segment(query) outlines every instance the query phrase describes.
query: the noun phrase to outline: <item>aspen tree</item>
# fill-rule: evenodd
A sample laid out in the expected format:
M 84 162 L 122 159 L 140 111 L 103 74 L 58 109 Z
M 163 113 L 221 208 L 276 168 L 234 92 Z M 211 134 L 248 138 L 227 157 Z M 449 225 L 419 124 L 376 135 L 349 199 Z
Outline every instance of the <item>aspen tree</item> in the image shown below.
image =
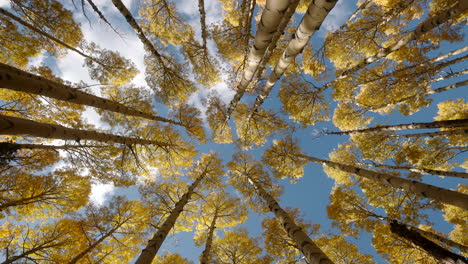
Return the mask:
M 74 88 L 62 83 L 52 81 L 40 76 L 31 74 L 21 70 L 4 64 L 0 64 L 0 87 L 17 91 L 41 95 L 56 99 L 78 104 L 81 104 L 120 113 L 126 115 L 132 115 L 156 121 L 166 122 L 173 124 L 180 125 L 180 123 L 148 113 L 143 112 L 126 106 L 118 102 L 90 94 Z
M 145 61 L 147 69 L 146 68 L 147 82 L 155 89 L 159 86 L 159 89 L 155 91 L 163 102 L 167 104 L 170 101 L 176 99 L 180 102 L 185 102 L 190 94 L 195 91 L 195 87 L 191 81 L 187 79 L 186 70 L 173 59 L 159 52 L 158 50 L 146 36 L 142 29 L 130 12 L 121 0 L 112 0 L 113 4 L 120 12 L 124 16 L 126 20 L 135 31 L 138 37 L 144 45 L 146 50 L 152 55 Z M 160 0 L 161 4 L 166 1 Z
M 335 162 L 308 156 L 300 152 L 296 142 L 290 137 L 287 137 L 286 139 L 278 141 L 268 150 L 264 156 L 264 159 L 267 160 L 268 155 L 276 156 L 283 160 L 291 159 L 295 156 L 296 158 L 314 162 L 325 166 L 362 177 L 372 181 L 391 186 L 395 188 L 404 190 L 408 192 L 412 192 L 431 199 L 463 208 L 467 208 L 468 206 L 467 198 L 465 194 L 451 190 L 438 187 L 420 182 L 399 177 L 392 176 L 392 175 L 369 170 L 359 167 Z M 280 167 L 282 163 L 270 163 L 269 165 L 275 168 Z M 281 149 L 283 151 L 277 151 L 277 149 Z M 296 163 L 300 165 L 303 161 L 301 162 Z M 287 150 L 291 151 L 287 154 Z
M 283 74 L 289 65 L 304 48 L 311 37 L 320 27 L 326 17 L 335 5 L 337 1 L 312 1 L 296 31 L 293 39 L 288 44 L 280 59 L 268 79 L 262 91 L 257 98 L 252 108 L 252 114 L 261 105 L 270 92 L 273 87 Z
M 394 131 L 412 129 L 419 129 L 442 128 L 450 128 L 463 127 L 468 126 L 468 119 L 457 119 L 453 120 L 443 120 L 431 122 L 420 123 L 416 123 L 393 125 L 379 125 L 369 128 L 360 129 L 344 131 L 329 132 L 325 132 L 325 134 L 330 135 L 348 135 L 354 133 L 363 133 L 375 131 Z
M 269 44 L 271 43 L 274 33 L 279 25 L 289 4 L 289 1 L 281 0 L 270 0 L 266 2 L 266 6 L 262 13 L 260 21 L 258 25 L 255 38 L 253 42 L 246 60 L 246 65 L 241 79 L 236 89 L 236 94 L 229 104 L 226 114 L 226 123 L 229 120 L 231 115 L 236 108 L 249 84 L 251 82 Z
M 223 172 L 221 162 L 214 154 L 205 154 L 190 173 L 191 177 L 195 178 L 195 181 L 189 186 L 187 191 L 175 205 L 171 212 L 159 229 L 148 242 L 147 246 L 142 251 L 135 263 L 140 264 L 147 263 L 147 264 L 151 263 L 165 239 L 169 232 L 173 227 L 178 217 L 184 209 L 184 206 L 189 202 L 197 187 L 202 181 L 216 180 Z
M 267 1 L 258 25 L 255 37 L 246 60 L 246 65 L 241 79 L 236 89 L 236 94 L 229 104 L 226 114 L 226 123 L 228 121 L 241 99 L 245 92 L 245 91 L 252 80 L 267 49 L 272 40 L 277 28 L 281 22 L 281 20 L 290 3 L 288 1 L 280 0 L 271 0 Z
M 245 204 L 242 204 L 240 199 L 233 197 L 221 190 L 217 193 L 211 192 L 202 206 L 201 211 L 202 214 L 199 222 L 197 226 L 197 232 L 195 238 L 195 243 L 198 245 L 204 245 L 204 249 L 199 257 L 200 264 L 207 264 L 211 260 L 213 241 L 216 237 L 216 233 L 215 229 L 233 227 L 244 222 L 247 218 L 247 209 Z
M 271 263 L 271 258 L 268 256 L 261 256 L 262 252 L 262 248 L 260 247 L 258 239 L 250 237 L 247 230 L 243 228 L 236 228 L 236 229 L 225 232 L 224 237 L 214 241 L 213 250 L 214 259 L 215 263 L 229 263 L 244 264 L 255 263 L 264 264 Z
M 137 144 L 154 145 L 161 148 L 176 147 L 172 144 L 155 140 L 148 140 L 121 136 L 93 131 L 70 128 L 58 125 L 37 122 L 30 120 L 8 116 L 0 115 L 0 135 L 26 135 L 38 137 L 80 141 L 81 140 L 91 140 L 105 142 L 111 142 L 129 145 Z
M 398 235 L 403 238 L 408 240 L 422 248 L 440 262 L 443 263 L 452 264 L 463 262 L 467 262 L 466 258 L 449 251 L 441 247 L 435 243 L 429 240 L 417 232 L 411 230 L 395 221 L 390 222 L 390 228 L 393 233 Z
M 268 207 L 271 212 L 279 219 L 283 228 L 299 249 L 304 255 L 308 262 L 325 263 L 333 263 L 328 258 L 316 245 L 309 237 L 294 221 L 288 213 L 281 208 L 275 198 L 262 187 L 262 182 L 264 183 L 268 181 L 269 174 L 264 171 L 259 163 L 252 160 L 252 157 L 243 153 L 237 153 L 233 155 L 233 160 L 227 164 L 232 175 L 231 177 L 246 178 L 238 181 L 244 181 L 248 183 L 262 199 Z

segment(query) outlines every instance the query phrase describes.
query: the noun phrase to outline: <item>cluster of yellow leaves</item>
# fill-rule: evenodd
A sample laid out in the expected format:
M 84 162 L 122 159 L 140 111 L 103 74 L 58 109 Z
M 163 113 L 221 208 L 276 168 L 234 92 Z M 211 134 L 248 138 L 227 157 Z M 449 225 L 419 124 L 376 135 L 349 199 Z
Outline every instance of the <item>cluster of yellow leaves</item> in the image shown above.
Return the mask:
M 279 140 L 274 140 L 272 145 L 267 149 L 265 151 L 262 157 L 262 162 L 272 168 L 274 178 L 289 178 L 291 182 L 297 182 L 297 180 L 303 176 L 304 172 L 304 165 L 308 163 L 307 161 L 297 156 L 302 153 L 297 141 L 292 139 L 292 137 L 288 136 L 286 138 Z
M 101 63 L 98 63 L 88 58 L 85 59 L 85 65 L 89 68 L 89 72 L 91 79 L 99 81 L 102 85 L 124 85 L 130 82 L 139 72 L 134 63 L 130 60 L 123 57 L 117 52 L 101 48 L 93 42 L 85 46 L 85 48 L 89 54 L 98 61 Z
M 267 141 L 267 137 L 272 136 L 277 131 L 287 128 L 287 124 L 274 113 L 273 110 L 266 110 L 262 108 L 258 108 L 258 110 L 252 114 L 250 119 L 251 111 L 250 107 L 246 104 L 239 104 L 233 114 L 236 126 L 236 130 L 238 137 L 238 142 L 241 149 L 247 150 L 256 147 L 263 146 Z
M 262 252 L 262 249 L 259 244 L 259 240 L 257 239 L 249 238 L 247 229 L 238 228 L 232 231 L 226 231 L 223 238 L 216 239 L 213 245 L 213 255 L 215 263 L 225 263 L 248 264 L 254 263 L 263 264 L 267 264 L 271 262 L 270 256 L 261 256 Z
M 359 109 L 355 105 L 346 103 L 339 103 L 334 112 L 333 117 L 333 124 L 341 130 L 351 130 L 359 128 L 364 126 L 370 123 L 373 118 L 365 116 L 359 115 Z
M 212 140 L 219 144 L 225 144 L 232 143 L 233 139 L 232 138 L 231 130 L 226 121 L 226 105 L 217 97 L 210 97 L 208 107 L 206 111 L 208 122 L 212 132 Z
M 166 0 L 145 0 L 144 7 L 140 8 L 139 12 L 142 18 L 142 28 L 150 33 L 149 35 L 153 36 L 164 45 L 166 46 L 170 44 L 175 46 L 183 44 L 193 33 L 191 27 L 185 23 L 185 21 L 178 13 L 174 3 L 172 3 Z
M 295 122 L 299 122 L 305 125 L 313 125 L 318 122 L 329 121 L 329 104 L 325 99 L 323 94 L 314 91 L 306 81 L 296 74 L 291 74 L 282 79 L 282 85 L 280 89 L 279 96 L 284 110 L 288 112 L 290 116 Z
M 450 239 L 463 245 L 468 245 L 468 238 L 466 235 L 468 232 L 468 211 L 462 209 L 458 207 L 450 205 L 444 205 L 443 207 L 444 215 L 444 219 L 450 223 L 454 224 L 453 230 L 449 234 Z M 467 194 L 468 192 L 468 185 L 462 184 L 458 184 L 458 191 Z M 464 253 L 466 256 L 467 252 Z

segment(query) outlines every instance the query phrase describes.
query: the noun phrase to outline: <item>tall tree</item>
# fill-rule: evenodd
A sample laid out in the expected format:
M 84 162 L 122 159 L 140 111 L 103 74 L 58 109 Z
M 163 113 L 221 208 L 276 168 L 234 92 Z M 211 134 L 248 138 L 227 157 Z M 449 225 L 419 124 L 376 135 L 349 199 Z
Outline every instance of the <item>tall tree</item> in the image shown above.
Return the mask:
M 185 205 L 189 202 L 197 187 L 202 181 L 208 182 L 213 181 L 219 181 L 219 177 L 223 174 L 221 162 L 214 154 L 205 154 L 198 163 L 189 173 L 190 176 L 196 180 L 189 186 L 187 191 L 175 205 L 171 212 L 159 229 L 148 242 L 147 246 L 142 251 L 135 263 L 141 264 L 146 263 L 151 263 L 165 239 L 169 232 L 174 226 L 177 219 L 183 210 Z
M 173 124 L 180 125 L 180 123 L 149 113 L 128 107 L 118 102 L 90 94 L 74 88 L 62 83 L 52 81 L 37 75 L 32 75 L 32 74 L 4 64 L 0 64 L 0 87 L 18 91 L 40 95 L 77 104 L 81 104 L 116 112 L 126 115 L 138 116 L 156 121 L 167 122 Z
M 201 246 L 204 241 L 204 249 L 199 258 L 200 264 L 208 264 L 212 258 L 212 246 L 215 235 L 215 228 L 226 228 L 233 227 L 244 222 L 247 218 L 247 210 L 246 205 L 241 203 L 239 198 L 235 198 L 221 190 L 218 192 L 211 192 L 205 200 L 205 202 L 202 207 L 200 219 L 197 228 L 197 233 L 195 239 L 196 244 Z
M 233 154 L 233 161 L 227 164 L 232 175 L 231 177 L 242 178 L 235 181 L 246 182 L 257 192 L 257 195 L 261 197 L 268 206 L 269 210 L 274 213 L 276 217 L 280 220 L 281 225 L 295 244 L 304 255 L 308 262 L 314 262 L 333 263 L 295 222 L 288 213 L 281 208 L 276 200 L 272 195 L 268 193 L 262 185 L 267 181 L 269 174 L 264 171 L 259 163 L 252 160 L 252 157 L 242 153 Z M 266 187 L 270 187 L 267 184 Z

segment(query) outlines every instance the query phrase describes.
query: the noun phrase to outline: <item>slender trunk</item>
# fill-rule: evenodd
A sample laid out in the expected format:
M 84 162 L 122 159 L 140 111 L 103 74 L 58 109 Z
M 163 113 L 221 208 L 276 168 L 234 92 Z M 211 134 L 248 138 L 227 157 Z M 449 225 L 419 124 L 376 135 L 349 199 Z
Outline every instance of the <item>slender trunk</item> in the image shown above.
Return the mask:
M 430 95 L 434 94 L 439 93 L 453 89 L 467 85 L 468 85 L 468 80 L 464 80 L 453 84 L 448 85 L 438 88 L 432 90 L 432 88 L 429 84 L 426 88 L 429 90 L 423 94 L 425 95 Z M 406 101 L 415 99 L 422 95 L 419 94 L 415 94 L 407 97 L 402 98 L 393 102 L 375 106 L 369 107 L 369 110 L 376 111 L 382 108 L 387 107 L 392 105 L 396 105 L 402 103 Z M 468 70 L 465 70 L 460 73 L 464 74 L 468 72 Z M 455 77 L 455 74 L 459 74 L 457 73 L 453 74 L 450 74 L 450 77 Z M 448 75 L 447 78 L 449 78 Z
M 64 84 L 52 81 L 40 76 L 29 73 L 5 64 L 0 63 L 0 88 L 40 95 L 59 100 L 77 104 L 85 105 L 126 115 L 145 118 L 146 119 L 178 125 L 182 125 L 181 123 L 134 109 L 117 102 L 104 98 L 93 95 L 71 87 Z
M 468 195 L 455 191 L 446 189 L 423 183 L 389 175 L 388 174 L 380 173 L 358 167 L 342 164 L 305 155 L 300 154 L 298 157 L 336 169 L 357 175 L 373 181 L 379 182 L 393 186 L 393 187 L 417 194 L 444 203 L 449 204 L 468 210 Z
M 4 15 L 12 19 L 31 30 L 47 38 L 64 47 L 77 53 L 82 56 L 95 62 L 101 65 L 106 68 L 112 68 L 112 66 L 108 65 L 107 65 L 92 57 L 73 47 L 56 38 L 49 34 L 37 28 L 18 17 L 6 10 L 0 7 L 0 14 Z
M 376 54 L 365 59 L 356 65 L 347 70 L 343 71 L 339 77 L 342 78 L 347 76 L 355 72 L 380 59 L 381 58 L 385 57 L 391 53 L 396 51 L 405 46 L 410 42 L 418 38 L 425 33 L 435 28 L 451 19 L 455 18 L 459 15 L 463 13 L 468 7 L 468 0 L 459 0 L 454 6 L 443 12 L 438 15 L 432 17 L 430 16 L 425 20 L 418 25 L 415 30 L 414 30 L 405 36 L 395 43 L 387 47 L 380 49 Z
M 130 12 L 125 6 L 122 2 L 121 0 L 112 0 L 112 1 L 114 5 L 120 12 L 125 18 L 126 20 L 134 30 L 135 30 L 138 37 L 144 45 L 147 50 L 156 58 L 161 65 L 165 65 L 164 61 L 162 56 L 148 39 L 145 35 L 143 31 L 134 18 Z
M 89 253 L 95 248 L 102 242 L 107 238 L 115 233 L 125 222 L 123 222 L 121 223 L 106 233 L 100 238 L 90 245 L 83 251 L 81 252 L 68 262 L 68 264 L 75 264 L 87 254 Z
M 120 36 L 120 34 L 112 25 L 105 17 L 101 11 L 99 9 L 94 3 L 92 0 L 87 0 L 88 3 L 96 14 L 100 17 L 100 19 L 104 21 L 116 34 Z
M 232 113 L 235 109 L 243 95 L 246 89 L 252 80 L 255 73 L 262 59 L 267 48 L 271 42 L 276 31 L 289 4 L 289 0 L 268 0 L 262 13 L 260 22 L 258 24 L 255 38 L 249 53 L 247 57 L 245 70 L 241 80 L 238 85 L 236 95 L 232 100 L 227 111 L 226 122 L 229 120 Z
M 386 168 L 398 170 L 405 170 L 418 173 L 425 174 L 439 175 L 444 176 L 462 178 L 468 179 L 468 173 L 462 172 L 448 171 L 438 170 L 423 168 L 418 168 L 407 166 L 397 166 L 380 164 L 362 163 L 357 163 L 357 165 L 362 166 L 372 166 L 378 168 Z
M 397 222 L 397 221 L 393 221 L 389 223 L 391 232 L 409 241 L 425 250 L 427 253 L 436 259 L 441 263 L 446 264 L 455 264 L 468 263 L 464 257 L 454 253 L 442 247 L 421 235 L 420 233 L 413 230 L 404 225 Z
M 468 0 L 459 0 L 454 6 L 434 17 L 429 17 L 418 25 L 415 30 L 403 37 L 397 42 L 385 48 L 381 48 L 376 54 L 365 59 L 360 62 L 356 65 L 344 71 L 338 76 L 333 80 L 318 88 L 317 89 L 317 93 L 321 92 L 325 90 L 333 85 L 338 81 L 354 73 L 372 63 L 382 58 L 387 56 L 391 53 L 397 50 L 406 45 L 410 42 L 418 38 L 425 33 L 442 24 L 453 18 L 455 18 L 462 13 L 468 8 Z
M 24 197 L 20 199 L 16 200 L 8 200 L 4 197 L 2 197 L 2 200 L 6 202 L 0 202 L 0 212 L 10 207 L 15 207 L 25 205 L 42 202 L 47 202 L 47 200 L 55 200 L 54 196 L 50 197 L 46 197 L 50 194 L 46 193 L 49 191 L 44 191 L 42 192 L 28 197 Z
M 276 83 L 281 77 L 291 62 L 293 62 L 298 54 L 301 53 L 311 37 L 320 27 L 326 17 L 336 4 L 337 0 L 330 0 L 328 1 L 312 1 L 309 7 L 296 31 L 294 36 L 289 43 L 271 74 L 261 93 L 257 96 L 256 100 L 251 110 L 251 115 L 257 110 L 267 97 Z
M 188 203 L 195 189 L 206 175 L 206 172 L 204 172 L 193 182 L 188 189 L 188 190 L 176 204 L 170 215 L 169 215 L 160 228 L 148 242 L 147 246 L 143 249 L 135 264 L 151 264 L 163 242 L 170 231 L 173 227 L 177 219 L 183 210 L 185 205 Z
M 427 62 L 411 65 L 408 66 L 380 76 L 360 82 L 359 85 L 362 85 L 370 83 L 386 78 L 393 76 L 398 73 L 403 72 L 410 69 L 421 66 L 424 66 L 425 64 L 429 64 L 429 68 L 426 69 L 426 72 L 433 72 L 438 71 L 448 66 L 464 61 L 468 58 L 468 55 L 467 55 L 444 62 L 443 62 L 433 65 L 431 64 L 442 59 L 443 58 L 444 58 L 449 54 L 445 54 L 441 56 L 428 61 Z M 465 47 L 450 53 L 463 52 L 467 50 L 468 50 L 468 47 Z M 413 74 L 421 75 L 424 72 L 417 72 Z
M 60 150 L 65 150 L 81 148 L 102 148 L 106 146 L 98 145 L 67 145 L 69 144 L 61 145 L 55 145 L 33 144 L 13 143 L 7 142 L 0 142 L 0 153 L 5 153 L 9 151 L 13 152 L 20 149 L 39 149 Z
M 202 43 L 204 54 L 205 57 L 208 57 L 207 50 L 207 41 L 208 35 L 206 29 L 206 15 L 204 3 L 204 0 L 199 0 L 198 4 L 199 8 L 200 18 L 201 29 Z
M 415 231 L 426 237 L 430 238 L 434 240 L 439 241 L 451 247 L 459 249 L 460 251 L 464 253 L 468 253 L 468 247 L 449 239 L 440 235 L 428 231 L 422 230 L 416 227 L 410 226 L 407 225 L 408 229 Z
M 328 132 L 324 133 L 328 135 L 334 134 L 332 135 L 346 135 L 364 133 L 372 132 L 377 131 L 394 131 L 410 129 L 419 129 L 442 128 L 448 128 L 463 127 L 468 126 L 468 118 L 464 119 L 448 120 L 429 122 L 423 123 L 415 123 L 395 125 L 391 125 L 377 126 L 369 128 L 352 130 L 344 131 Z
M 216 227 L 217 226 L 215 226 L 217 218 L 217 215 L 215 214 L 208 230 L 208 236 L 205 244 L 205 248 L 200 256 L 200 264 L 208 264 L 210 260 L 209 255 L 210 257 L 212 244 L 214 231 Z
M 431 63 L 437 62 L 448 58 L 465 52 L 468 51 L 468 46 L 461 48 L 447 53 L 443 55 L 441 55 L 435 58 L 431 59 Z
M 69 128 L 59 125 L 43 123 L 25 119 L 2 115 L 0 113 L 0 135 L 26 135 L 35 137 L 50 138 L 68 140 L 74 140 L 78 141 L 83 140 L 90 140 L 102 142 L 112 142 L 127 145 L 132 145 L 136 144 L 145 145 L 153 145 L 164 148 L 173 147 L 173 144 L 165 142 L 153 140 L 148 140 L 115 135 L 87 130 L 84 130 Z
M 453 135 L 468 134 L 468 128 L 464 129 L 457 129 L 441 131 L 433 132 L 421 133 L 407 134 L 397 135 L 393 135 L 393 137 L 399 138 L 403 138 L 422 137 L 427 137 L 444 136 Z
M 25 258 L 27 258 L 27 256 L 33 254 L 38 251 L 49 248 L 62 245 L 63 243 L 63 242 L 52 244 L 48 244 L 52 241 L 49 241 L 42 244 L 43 245 L 24 251 L 23 252 L 23 253 L 19 255 L 13 256 L 12 257 L 7 259 L 3 262 L 0 264 L 6 264 L 13 263 L 20 259 Z
M 284 229 L 288 235 L 294 242 L 300 250 L 304 255 L 308 263 L 332 264 L 333 263 L 320 249 L 299 226 L 297 226 L 293 219 L 289 215 L 288 213 L 281 208 L 276 200 L 267 192 L 262 188 L 260 184 L 253 179 L 249 177 L 249 181 L 258 193 L 258 195 L 264 199 L 268 205 L 270 211 L 274 213 L 276 217 L 280 220 L 281 225 Z

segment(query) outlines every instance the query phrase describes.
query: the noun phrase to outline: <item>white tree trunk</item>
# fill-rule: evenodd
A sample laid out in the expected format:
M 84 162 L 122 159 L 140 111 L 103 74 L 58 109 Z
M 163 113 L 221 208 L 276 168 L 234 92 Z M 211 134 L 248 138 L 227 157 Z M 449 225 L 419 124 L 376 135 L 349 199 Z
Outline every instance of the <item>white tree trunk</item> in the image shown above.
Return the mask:
M 297 226 L 293 219 L 289 215 L 288 213 L 281 208 L 276 200 L 267 192 L 262 188 L 260 184 L 253 179 L 249 178 L 249 182 L 251 183 L 258 193 L 266 202 L 271 212 L 273 212 L 280 221 L 281 225 L 284 229 L 288 235 L 295 243 L 304 255 L 308 263 L 319 264 L 331 264 L 333 263 L 320 249 L 299 226 Z
M 138 37 L 144 45 L 147 50 L 156 58 L 161 65 L 165 65 L 163 58 L 163 57 L 156 49 L 153 45 L 148 39 L 145 35 L 143 31 L 134 18 L 130 12 L 125 6 L 121 0 L 112 0 L 112 1 L 114 5 L 120 12 L 125 18 L 126 20 L 134 30 L 135 30 Z
M 430 95 L 443 92 L 449 90 L 468 85 L 468 80 L 464 80 L 466 81 L 461 81 L 456 83 L 444 86 L 439 88 L 434 89 L 433 90 L 431 85 L 426 86 L 427 90 L 428 91 L 423 94 L 426 95 Z M 380 105 L 368 107 L 369 110 L 376 111 L 385 107 L 386 107 L 399 104 L 409 100 L 415 99 L 422 95 L 416 94 L 414 95 L 402 98 L 396 101 Z M 445 79 L 462 75 L 468 73 L 468 70 L 463 71 L 448 75 Z
M 423 123 L 415 123 L 395 125 L 386 125 L 373 127 L 369 128 L 350 130 L 346 131 L 331 132 L 327 132 L 324 134 L 342 135 L 346 135 L 364 133 L 372 132 L 377 131 L 394 131 L 412 129 L 419 129 L 442 128 L 448 128 L 463 127 L 468 126 L 468 118 L 464 119 L 448 120 L 429 122 Z
M 12 90 L 40 95 L 59 100 L 77 104 L 85 105 L 126 115 L 145 118 L 151 120 L 170 123 L 177 125 L 181 125 L 181 123 L 134 109 L 117 102 L 90 94 L 63 84 L 49 80 L 43 77 L 29 73 L 5 64 L 0 63 L 0 88 L 4 88 Z
M 237 87 L 237 91 L 235 96 L 230 103 L 226 115 L 226 122 L 229 120 L 232 113 L 236 108 L 246 89 L 250 83 L 262 59 L 267 48 L 272 40 L 273 36 L 275 33 L 289 4 L 289 0 L 267 0 L 265 8 L 262 13 L 260 22 L 258 23 L 256 35 L 246 61 L 246 64 L 243 76 Z
M 260 65 L 257 69 L 257 78 L 261 78 L 261 76 L 266 66 L 276 47 L 278 41 L 282 35 L 288 24 L 294 14 L 297 7 L 299 3 L 299 0 L 291 0 L 291 2 L 284 15 L 279 25 L 275 34 L 273 35 L 272 40 L 269 45 L 262 60 Z
M 397 166 L 380 164 L 362 163 L 357 163 L 357 165 L 362 166 L 372 166 L 378 168 L 387 168 L 397 170 L 403 170 L 424 174 L 428 174 L 445 176 L 452 177 L 463 178 L 468 179 L 468 173 L 463 172 L 449 171 L 438 170 L 423 168 L 418 168 L 407 166 Z
M 397 135 L 393 135 L 393 137 L 399 138 L 403 138 L 422 137 L 429 137 L 442 136 L 453 135 L 468 134 L 468 129 L 452 129 L 454 130 L 449 130 L 433 132 L 421 133 L 407 134 Z
M 25 135 L 37 137 L 79 141 L 82 140 L 90 140 L 102 142 L 112 142 L 127 145 L 132 145 L 136 144 L 145 145 L 152 145 L 165 148 L 170 147 L 174 147 L 175 145 L 161 141 L 149 140 L 120 136 L 92 131 L 69 128 L 59 125 L 36 122 L 31 120 L 2 115 L 0 115 L 0 135 Z
M 391 53 L 398 50 L 406 45 L 410 42 L 418 38 L 425 33 L 442 24 L 453 18 L 455 18 L 459 15 L 463 13 L 468 7 L 468 0 L 459 0 L 454 6 L 434 17 L 429 17 L 418 25 L 415 30 L 403 37 L 395 43 L 387 47 L 380 49 L 376 54 L 365 59 L 358 64 L 347 70 L 341 73 L 340 78 L 342 78 L 359 70 L 376 61 L 381 58 L 385 57 Z
M 159 229 L 148 242 L 147 246 L 143 249 L 135 264 L 151 264 L 157 253 L 162 244 L 170 231 L 174 226 L 177 219 L 183 210 L 185 205 L 189 202 L 191 197 L 193 194 L 195 189 L 206 175 L 206 172 L 204 172 L 189 186 L 188 190 L 176 204 L 174 208 L 171 213 L 164 222 Z
M 317 0 L 311 2 L 300 24 L 297 29 L 293 38 L 289 43 L 270 76 L 261 93 L 257 97 L 253 107 L 250 111 L 255 112 L 264 101 L 271 91 L 272 88 L 281 77 L 289 65 L 304 48 L 313 34 L 318 30 L 326 17 L 336 4 L 337 0 Z
M 444 203 L 449 204 L 468 210 L 468 195 L 455 191 L 446 189 L 423 183 L 389 175 L 357 167 L 320 159 L 300 154 L 299 157 L 336 169 L 351 173 L 370 180 L 387 184 L 399 189 L 418 194 L 431 199 Z
M 205 248 L 200 256 L 200 264 L 209 264 L 210 259 L 209 258 L 211 251 L 212 243 L 213 239 L 214 231 L 216 227 L 217 214 L 215 214 L 208 230 L 208 235 L 207 239 L 205 243 Z

